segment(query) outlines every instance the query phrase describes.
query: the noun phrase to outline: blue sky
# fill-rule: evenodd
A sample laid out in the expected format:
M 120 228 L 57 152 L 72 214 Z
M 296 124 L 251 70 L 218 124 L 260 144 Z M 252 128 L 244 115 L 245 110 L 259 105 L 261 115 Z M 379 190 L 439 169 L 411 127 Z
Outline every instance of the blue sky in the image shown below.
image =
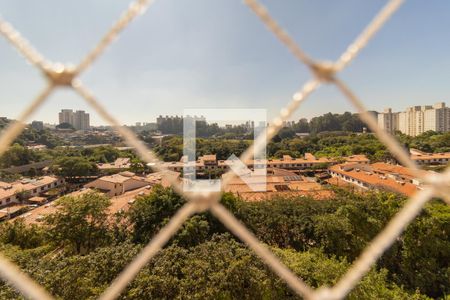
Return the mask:
M 240 0 L 156 0 L 152 6 L 123 32 L 121 36 L 93 66 L 81 78 L 100 100 L 125 124 L 153 121 L 158 114 L 181 114 L 184 108 L 265 108 L 272 119 L 310 76 L 308 70 L 289 53 Z M 406 2 L 349 67 L 340 75 L 366 103 L 369 109 L 381 111 L 385 106 L 400 110 L 408 106 L 434 103 L 440 101 L 450 102 L 450 37 L 450 1 L 440 0 L 431 1 L 411 0 Z M 63 1 L 57 0 L 26 1 L 22 0 L 0 0 L 0 16 L 10 22 L 46 56 L 53 61 L 77 63 L 100 38 L 128 5 L 130 1 L 118 0 Z M 274 17 L 313 58 L 335 60 L 386 2 L 382 1 L 341 0 L 336 1 L 264 0 L 264 4 Z M 15 117 L 46 83 L 37 71 L 26 63 L 4 39 L 0 38 L 0 116 Z M 325 86 L 314 93 L 295 114 L 294 119 L 304 117 L 308 118 L 328 112 L 341 112 L 353 109 L 333 86 Z M 70 90 L 60 89 L 50 99 L 32 118 L 56 124 L 58 111 L 63 108 L 84 109 L 90 112 L 93 124 L 105 123 Z

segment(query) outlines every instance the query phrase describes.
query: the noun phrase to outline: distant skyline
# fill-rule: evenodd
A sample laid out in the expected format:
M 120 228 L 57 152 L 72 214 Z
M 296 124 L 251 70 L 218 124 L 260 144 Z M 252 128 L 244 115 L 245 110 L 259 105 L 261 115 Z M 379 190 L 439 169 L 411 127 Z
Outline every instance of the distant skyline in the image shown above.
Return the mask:
M 140 16 L 81 78 L 113 115 L 125 124 L 154 121 L 158 115 L 181 115 L 186 108 L 267 108 L 270 121 L 311 75 L 241 1 L 225 0 L 194 0 L 190 1 L 156 0 L 144 15 Z M 417 0 L 408 0 L 346 70 L 340 76 L 366 104 L 369 110 L 381 111 L 388 106 L 399 112 L 408 106 L 433 104 L 437 102 L 450 102 L 448 83 L 450 72 L 450 40 L 446 38 L 450 27 L 450 1 L 428 2 Z M 94 0 L 85 3 L 51 0 L 31 1 L 0 1 L 0 16 L 15 26 L 40 52 L 53 61 L 77 63 L 103 35 L 131 1 Z M 315 58 L 335 60 L 363 29 L 387 1 L 373 1 L 346 0 L 335 2 L 325 0 L 311 1 L 288 0 L 284 1 L 263 1 L 270 13 L 290 34 L 308 54 Z M 14 119 L 43 87 L 45 83 L 38 71 L 30 65 L 0 36 L 0 87 L 1 115 Z M 295 114 L 292 119 L 309 118 L 331 112 L 355 111 L 334 87 L 325 85 L 312 95 Z M 58 112 L 65 108 L 85 110 L 91 114 L 91 124 L 98 125 L 106 123 L 71 90 L 58 89 L 44 106 L 28 121 L 39 120 L 49 123 L 57 123 Z
M 184 114 L 173 114 L 168 113 L 164 114 L 157 115 L 154 119 L 142 120 L 136 120 L 129 123 L 123 123 L 123 125 L 136 125 L 136 123 L 146 124 L 147 123 L 157 123 L 157 119 L 159 116 L 166 117 L 164 116 L 173 117 L 182 117 Z M 205 118 L 208 123 L 217 123 L 221 126 L 224 126 L 228 124 L 235 125 L 242 124 L 247 121 L 251 121 L 249 117 L 249 119 L 236 120 L 232 121 L 228 120 L 212 120 Z M 292 119 L 288 119 L 289 122 L 294 121 L 296 122 L 303 118 L 307 119 L 310 122 L 311 118 L 318 117 L 328 113 L 341 114 L 345 112 L 334 112 L 330 111 L 319 115 L 313 116 L 309 118 L 303 117 Z M 41 120 L 34 119 L 31 121 L 42 121 L 47 124 L 53 125 L 57 125 L 61 121 L 56 119 L 56 122 L 49 122 Z M 385 107 L 392 112 L 398 112 L 404 111 L 408 108 L 406 107 L 397 111 L 390 108 L 392 107 Z M 67 110 L 80 111 L 76 108 L 62 108 L 58 114 L 59 115 L 62 110 Z M 110 126 L 106 122 L 102 123 L 102 121 L 98 124 L 94 124 L 94 126 Z M 438 103 L 427 103 L 425 104 L 421 104 L 418 106 L 432 106 Z M 200 112 L 198 115 L 194 114 L 187 114 L 187 116 L 192 116 L 205 117 Z M 371 111 L 376 111 L 379 113 L 383 113 L 384 109 L 382 110 L 368 110 Z M 82 111 L 89 115 L 91 114 L 88 109 L 87 111 Z M 353 111 L 349 111 L 352 113 L 357 113 Z M 445 103 L 445 106 L 448 107 L 447 103 Z M 271 122 L 271 119 L 266 121 Z M 0 115 L 0 117 L 5 117 L 3 116 Z

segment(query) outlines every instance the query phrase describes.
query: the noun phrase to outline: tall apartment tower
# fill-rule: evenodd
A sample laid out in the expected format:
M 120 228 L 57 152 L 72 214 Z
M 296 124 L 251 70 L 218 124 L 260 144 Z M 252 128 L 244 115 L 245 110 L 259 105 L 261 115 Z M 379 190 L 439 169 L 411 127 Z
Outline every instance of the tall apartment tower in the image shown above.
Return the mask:
M 73 125 L 74 120 L 73 119 L 73 110 L 69 109 L 63 109 L 59 114 L 59 124 L 66 123 Z
M 85 111 L 76 111 L 74 114 L 74 123 L 73 125 L 75 129 L 80 130 L 89 130 L 90 128 L 90 117 L 88 113 L 85 113 Z
M 388 109 L 378 115 L 378 122 L 379 126 L 390 132 L 398 130 L 405 134 L 412 136 L 417 136 L 427 131 L 446 132 L 450 131 L 450 108 L 446 107 L 444 101 L 433 105 L 408 107 L 405 112 L 393 113 L 391 109 Z M 392 128 L 396 128 L 393 131 Z
M 435 104 L 429 109 L 424 112 L 424 131 L 433 130 L 433 131 L 444 132 L 450 131 L 450 108 L 445 107 L 445 103 L 441 102 Z
M 379 113 L 377 117 L 378 121 L 378 125 L 385 130 L 390 133 L 394 133 L 397 130 L 399 130 L 398 121 L 399 113 L 394 113 L 391 108 L 386 108 L 383 113 Z
M 59 114 L 59 124 L 65 123 L 69 123 L 71 125 L 77 130 L 89 130 L 90 128 L 90 118 L 89 114 L 84 111 L 78 111 L 74 112 L 73 110 L 69 109 L 63 109 Z

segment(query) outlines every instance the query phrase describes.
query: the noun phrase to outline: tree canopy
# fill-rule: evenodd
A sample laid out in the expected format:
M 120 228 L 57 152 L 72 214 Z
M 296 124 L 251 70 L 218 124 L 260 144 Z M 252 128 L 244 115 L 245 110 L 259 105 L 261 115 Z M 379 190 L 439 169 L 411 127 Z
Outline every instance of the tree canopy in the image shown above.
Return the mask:
M 149 195 L 137 197 L 130 212 L 117 215 L 118 223 L 114 226 L 106 223 L 105 213 L 110 201 L 97 194 L 87 194 L 81 198 L 65 197 L 58 203 L 62 209 L 46 218 L 44 230 L 39 226 L 28 227 L 20 222 L 1 224 L 0 229 L 0 250 L 51 292 L 61 299 L 92 299 L 97 297 L 142 248 L 168 221 L 186 201 L 170 189 L 156 186 Z M 223 195 L 221 202 L 291 269 L 313 287 L 334 284 L 400 208 L 404 205 L 405 199 L 397 195 L 378 192 L 359 194 L 343 190 L 336 190 L 335 199 L 322 201 L 305 198 L 281 198 L 260 202 L 245 202 L 228 193 Z M 292 291 L 250 250 L 209 213 L 197 213 L 187 220 L 163 250 L 147 264 L 122 294 L 121 299 L 299 299 Z M 449 263 L 450 208 L 437 199 L 427 204 L 420 215 L 382 256 L 347 298 L 352 299 L 418 299 L 443 298 L 450 293 L 448 277 Z M 9 287 L 0 283 L 0 298 L 14 298 L 18 295 Z

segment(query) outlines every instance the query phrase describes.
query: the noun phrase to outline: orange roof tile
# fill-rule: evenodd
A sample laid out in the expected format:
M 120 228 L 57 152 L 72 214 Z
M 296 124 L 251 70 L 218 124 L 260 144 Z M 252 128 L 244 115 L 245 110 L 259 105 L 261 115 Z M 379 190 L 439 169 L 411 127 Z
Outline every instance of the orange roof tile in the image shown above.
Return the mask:
M 417 190 L 417 186 L 408 182 L 400 182 L 391 178 L 384 176 L 376 174 L 373 170 L 368 169 L 364 169 L 362 165 L 356 164 L 353 165 L 349 164 L 341 164 L 329 167 L 330 170 L 335 172 L 349 177 L 365 183 L 369 185 L 373 188 L 380 188 L 403 194 L 409 196 L 413 195 Z

